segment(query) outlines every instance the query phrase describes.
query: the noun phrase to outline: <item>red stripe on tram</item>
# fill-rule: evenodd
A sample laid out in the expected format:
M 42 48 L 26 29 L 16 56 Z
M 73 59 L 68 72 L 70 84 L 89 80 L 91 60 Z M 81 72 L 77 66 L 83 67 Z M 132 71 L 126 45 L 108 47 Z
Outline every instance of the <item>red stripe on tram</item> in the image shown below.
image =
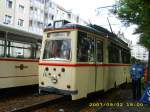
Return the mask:
M 50 63 L 44 62 L 40 62 L 39 65 L 48 66 L 63 66 L 76 67 L 89 66 L 103 66 L 101 67 L 110 66 L 130 66 L 130 64 L 73 64 L 59 63 Z
M 20 59 L 8 58 L 0 58 L 0 61 L 15 61 L 28 62 L 39 62 L 39 60 L 35 59 Z

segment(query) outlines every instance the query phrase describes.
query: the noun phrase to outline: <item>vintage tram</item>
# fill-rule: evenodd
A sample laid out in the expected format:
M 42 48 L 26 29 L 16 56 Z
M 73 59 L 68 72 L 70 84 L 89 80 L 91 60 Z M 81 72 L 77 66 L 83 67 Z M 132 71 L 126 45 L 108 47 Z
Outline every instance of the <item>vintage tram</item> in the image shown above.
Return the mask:
M 73 101 L 74 100 L 79 99 L 85 97 L 90 93 L 91 93 L 103 90 L 106 91 L 109 89 L 122 84 L 130 81 L 129 71 L 130 65 L 130 50 L 127 43 L 126 43 L 120 39 L 114 34 L 103 28 L 99 26 L 95 25 L 82 26 L 80 25 L 68 23 L 60 20 L 61 21 L 55 21 L 53 27 L 45 29 L 42 44 L 41 55 L 39 63 L 39 92 L 44 91 L 59 93 L 69 95 L 71 95 Z
M 40 44 L 39 44 L 42 37 L 38 35 L 25 31 L 15 28 L 7 27 L 9 26 L 0 24 L 0 90 L 2 90 L 10 88 L 26 86 L 34 85 L 38 85 L 38 64 L 39 58 L 38 56 L 40 52 Z

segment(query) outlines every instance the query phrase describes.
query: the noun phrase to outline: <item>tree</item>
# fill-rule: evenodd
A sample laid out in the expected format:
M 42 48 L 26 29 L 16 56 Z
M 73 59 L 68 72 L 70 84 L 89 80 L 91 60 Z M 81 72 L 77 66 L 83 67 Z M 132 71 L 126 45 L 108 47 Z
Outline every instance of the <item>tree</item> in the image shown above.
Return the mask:
M 134 33 L 137 34 L 137 33 L 140 34 L 140 38 L 139 43 L 143 46 L 147 48 L 149 52 L 148 67 L 148 79 L 150 82 L 150 12 L 149 14 L 150 10 L 150 0 L 119 0 L 116 6 L 112 11 L 112 13 L 116 14 L 119 19 L 123 22 L 125 26 L 130 26 L 132 24 L 136 24 L 138 26 Z

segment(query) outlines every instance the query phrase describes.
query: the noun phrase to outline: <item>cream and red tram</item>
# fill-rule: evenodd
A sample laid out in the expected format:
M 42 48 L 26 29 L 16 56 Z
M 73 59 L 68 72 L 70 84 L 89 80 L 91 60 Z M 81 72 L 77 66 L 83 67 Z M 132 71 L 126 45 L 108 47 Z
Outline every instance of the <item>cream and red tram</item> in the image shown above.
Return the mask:
M 40 51 L 38 46 L 40 45 L 39 42 L 40 39 L 41 41 L 41 36 L 31 33 L 21 30 L 14 28 L 9 27 L 6 25 L 0 25 L 0 90 L 2 89 L 16 87 L 26 86 L 33 85 L 37 85 L 38 83 L 38 59 L 37 59 L 40 52 L 38 51 Z
M 69 23 L 61 26 L 60 22 L 64 21 L 55 21 L 59 23 L 54 23 L 54 27 L 45 29 L 44 35 L 43 37 L 41 55 L 39 65 L 39 91 L 45 91 L 66 94 L 71 95 L 73 100 L 78 99 L 85 97 L 90 93 L 103 90 L 105 91 L 109 89 L 122 84 L 126 82 L 130 81 L 129 73 L 130 61 L 130 50 L 127 44 L 121 40 L 115 35 L 111 33 L 105 29 L 96 25 L 84 26 Z

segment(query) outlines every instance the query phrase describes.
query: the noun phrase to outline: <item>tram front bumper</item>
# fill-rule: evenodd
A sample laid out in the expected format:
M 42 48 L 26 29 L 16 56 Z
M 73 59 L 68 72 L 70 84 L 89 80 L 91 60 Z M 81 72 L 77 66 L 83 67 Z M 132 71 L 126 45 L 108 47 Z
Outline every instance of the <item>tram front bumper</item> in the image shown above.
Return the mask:
M 67 95 L 74 95 L 78 94 L 78 90 L 64 90 L 52 87 L 43 87 L 39 86 L 39 90 L 41 91 L 45 91 L 55 93 Z

